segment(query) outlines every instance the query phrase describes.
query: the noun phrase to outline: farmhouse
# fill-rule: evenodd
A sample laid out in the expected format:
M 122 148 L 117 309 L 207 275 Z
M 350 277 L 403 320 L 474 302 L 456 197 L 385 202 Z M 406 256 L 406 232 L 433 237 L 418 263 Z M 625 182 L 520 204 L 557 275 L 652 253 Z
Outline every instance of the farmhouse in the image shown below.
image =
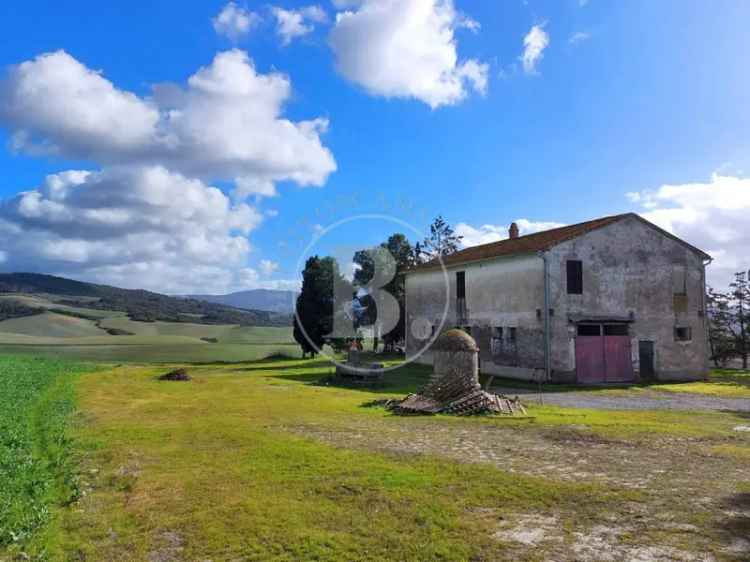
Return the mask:
M 463 249 L 444 258 L 445 271 L 436 260 L 416 267 L 406 273 L 407 355 L 427 364 L 432 361 L 429 345 L 438 331 L 459 326 L 471 334 L 479 345 L 480 370 L 486 373 L 527 380 L 588 383 L 625 382 L 643 380 L 693 380 L 705 377 L 708 366 L 707 333 L 705 311 L 705 266 L 712 260 L 707 254 L 631 212 L 520 237 L 514 222 L 506 240 Z

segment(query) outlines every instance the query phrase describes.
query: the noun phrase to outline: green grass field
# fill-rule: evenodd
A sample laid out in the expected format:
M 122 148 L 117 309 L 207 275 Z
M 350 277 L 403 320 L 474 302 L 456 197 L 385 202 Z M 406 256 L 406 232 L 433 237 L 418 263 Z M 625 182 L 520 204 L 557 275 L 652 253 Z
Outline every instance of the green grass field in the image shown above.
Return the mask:
M 78 468 L 72 455 L 68 423 L 74 408 L 76 376 L 88 367 L 63 361 L 32 358 L 0 357 L 0 554 L 4 551 L 19 556 L 23 549 L 38 542 L 41 532 L 49 521 L 55 508 L 78 498 L 77 474 Z M 43 547 L 38 554 L 44 555 Z
M 54 358 L 58 357 L 77 360 L 124 363 L 202 363 L 252 361 L 278 355 L 294 358 L 300 356 L 300 347 L 296 344 L 212 344 L 201 341 L 183 340 L 178 343 L 169 343 L 181 338 L 162 338 L 158 341 L 145 341 L 141 344 L 129 345 L 124 343 L 113 345 L 106 339 L 87 344 L 45 345 L 22 345 L 0 344 L 0 354 L 7 354 Z
M 60 305 L 55 298 L 44 295 L 2 295 L 0 298 L 18 300 L 29 306 L 48 309 L 43 314 L 0 321 L 0 353 L 49 357 L 64 357 L 84 360 L 118 362 L 178 362 L 197 363 L 221 361 L 251 361 L 275 355 L 299 357 L 299 347 L 293 341 L 291 328 L 277 327 L 253 327 L 233 325 L 215 325 L 175 322 L 135 322 L 121 312 L 96 310 Z M 114 329 L 131 335 L 111 335 L 107 329 Z
M 732 428 L 747 423 L 745 414 L 724 412 L 603 411 L 529 405 L 529 417 L 482 416 L 474 418 L 393 416 L 372 401 L 405 395 L 426 382 L 431 370 L 413 365 L 386 373 L 384 386 L 375 389 L 334 387 L 319 383 L 333 369 L 325 360 L 276 360 L 188 366 L 191 382 L 161 382 L 156 377 L 177 365 L 101 365 L 98 371 L 71 376 L 82 368 L 62 361 L 13 358 L 0 361 L 0 372 L 13 397 L 0 404 L 26 420 L 12 424 L 22 429 L 26 452 L 39 458 L 73 459 L 77 465 L 41 462 L 43 481 L 75 483 L 76 488 L 49 484 L 47 490 L 60 490 L 33 503 L 14 501 L 17 506 L 43 505 L 48 510 L 19 541 L 0 545 L 0 559 L 139 561 L 232 560 L 600 560 L 601 551 L 620 552 L 624 559 L 687 560 L 691 552 L 711 552 L 719 560 L 742 560 L 730 549 L 750 528 L 750 518 L 727 514 L 726 502 L 743 502 L 750 485 L 746 472 L 750 440 Z M 21 499 L 35 487 L 5 486 Z M 26 482 L 23 469 L 13 479 Z M 74 402 L 79 414 L 68 417 Z

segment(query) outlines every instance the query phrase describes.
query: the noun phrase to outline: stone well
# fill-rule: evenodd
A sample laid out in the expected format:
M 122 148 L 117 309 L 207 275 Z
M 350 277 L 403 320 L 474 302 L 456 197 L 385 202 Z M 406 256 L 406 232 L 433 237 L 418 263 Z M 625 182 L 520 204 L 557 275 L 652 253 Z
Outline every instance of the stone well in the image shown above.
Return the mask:
M 431 348 L 433 355 L 433 372 L 430 379 L 431 384 L 442 379 L 454 380 L 458 378 L 463 379 L 468 386 L 474 384 L 479 388 L 478 366 L 478 357 L 479 349 L 474 339 L 464 331 L 457 329 L 451 329 L 440 335 Z

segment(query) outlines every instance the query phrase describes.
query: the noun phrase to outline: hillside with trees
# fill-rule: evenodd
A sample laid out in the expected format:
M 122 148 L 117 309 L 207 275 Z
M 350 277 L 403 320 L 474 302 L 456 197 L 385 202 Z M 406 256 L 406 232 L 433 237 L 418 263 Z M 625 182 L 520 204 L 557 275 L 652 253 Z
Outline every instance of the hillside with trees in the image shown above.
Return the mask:
M 133 290 L 82 282 L 54 276 L 34 273 L 9 273 L 0 275 L 0 293 L 43 294 L 65 297 L 57 301 L 62 305 L 99 310 L 108 310 L 124 312 L 133 320 L 147 322 L 161 321 L 172 322 L 187 322 L 207 324 L 238 324 L 244 326 L 287 326 L 292 322 L 289 315 L 263 311 L 238 309 L 230 306 L 193 299 L 178 298 L 143 290 Z M 32 307 L 28 307 L 27 314 L 36 313 Z

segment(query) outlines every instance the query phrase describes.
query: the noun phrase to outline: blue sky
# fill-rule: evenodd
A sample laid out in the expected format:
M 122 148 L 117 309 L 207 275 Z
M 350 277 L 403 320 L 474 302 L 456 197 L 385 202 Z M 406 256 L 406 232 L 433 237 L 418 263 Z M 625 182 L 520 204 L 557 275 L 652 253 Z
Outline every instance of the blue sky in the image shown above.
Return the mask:
M 4 3 L 0 8 L 0 61 L 5 69 L 0 96 L 3 177 L 0 246 L 3 270 L 32 269 L 122 285 L 174 292 L 217 292 L 258 286 L 281 287 L 294 283 L 299 256 L 318 228 L 359 213 L 385 213 L 423 229 L 440 213 L 473 243 L 498 239 L 511 221 L 522 219 L 527 232 L 555 223 L 570 223 L 609 214 L 635 210 L 714 255 L 713 277 L 719 283 L 741 266 L 750 237 L 744 225 L 750 209 L 750 183 L 743 172 L 750 167 L 750 81 L 748 69 L 750 3 L 737 1 L 699 2 L 574 0 L 511 2 L 416 0 L 381 3 L 376 17 L 365 18 L 374 0 L 340 2 L 239 2 L 228 10 L 226 2 L 78 2 Z M 193 96 L 193 103 L 154 93 L 154 85 L 169 83 L 190 97 L 188 79 L 203 67 L 216 69 L 210 80 L 231 88 L 212 62 L 218 53 L 244 51 L 225 66 L 226 73 L 253 67 L 256 81 L 279 72 L 285 82 L 242 93 L 218 116 L 202 112 L 215 98 Z M 392 223 L 372 221 L 333 232 L 316 249 L 325 252 L 342 243 L 373 244 L 395 230 Z M 399 57 L 387 45 L 408 18 L 413 28 L 404 32 L 419 49 Z M 45 176 L 71 170 L 92 171 L 85 179 L 66 179 L 65 196 L 55 194 Z M 526 69 L 523 64 L 524 40 L 534 28 L 544 44 Z M 146 141 L 134 124 L 158 114 L 159 145 Z M 190 135 L 237 137 L 210 155 Z M 172 107 L 194 114 L 190 130 L 164 125 Z M 61 50 L 68 54 L 19 72 L 16 65 Z M 114 88 L 118 102 L 109 106 L 95 72 Z M 224 121 L 249 107 L 245 130 Z M 452 79 L 451 84 L 431 82 L 431 64 Z M 78 73 L 86 93 L 73 108 Z M 440 30 L 418 20 L 439 15 Z M 289 120 L 297 129 L 286 133 L 278 120 Z M 220 187 L 226 200 L 214 197 L 207 186 Z M 316 119 L 312 141 L 303 123 Z M 157 165 L 164 175 L 141 171 Z

